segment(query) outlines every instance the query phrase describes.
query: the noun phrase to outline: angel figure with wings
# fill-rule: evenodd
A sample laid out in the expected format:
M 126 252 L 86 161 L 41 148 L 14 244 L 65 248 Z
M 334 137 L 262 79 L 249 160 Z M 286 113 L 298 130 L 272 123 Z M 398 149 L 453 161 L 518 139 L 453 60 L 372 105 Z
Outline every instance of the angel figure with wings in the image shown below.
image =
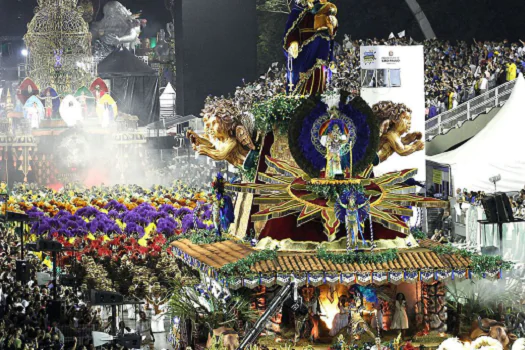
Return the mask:
M 225 160 L 231 164 L 238 167 L 246 167 L 248 161 L 253 158 L 256 148 L 252 138 L 253 128 L 253 123 L 245 118 L 232 101 L 224 99 L 219 99 L 215 100 L 208 100 L 205 107 L 202 112 L 204 127 L 204 135 L 199 135 L 190 129 L 186 135 L 192 144 L 192 147 L 198 154 L 207 156 L 216 161 L 221 161 Z

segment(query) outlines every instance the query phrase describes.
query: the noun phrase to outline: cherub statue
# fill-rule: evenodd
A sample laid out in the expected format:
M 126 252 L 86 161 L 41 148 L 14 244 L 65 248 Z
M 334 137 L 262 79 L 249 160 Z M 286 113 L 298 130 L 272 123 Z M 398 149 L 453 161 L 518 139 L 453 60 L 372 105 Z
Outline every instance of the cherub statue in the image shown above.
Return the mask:
M 424 149 L 424 143 L 421 132 L 414 132 L 410 133 L 411 125 L 411 115 L 412 111 L 404 104 L 394 103 L 390 101 L 376 103 L 372 108 L 382 122 L 380 132 L 380 143 L 378 153 L 379 161 L 383 162 L 395 153 L 401 156 L 407 156 Z
M 201 155 L 205 155 L 216 161 L 220 161 L 227 160 L 231 165 L 242 167 L 245 163 L 251 151 L 255 151 L 256 147 L 251 136 L 252 132 L 244 121 L 238 109 L 231 100 L 223 99 L 216 100 L 208 100 L 201 114 L 203 118 L 204 126 L 204 134 L 200 136 L 192 130 L 188 131 L 186 136 L 191 141 L 193 149 Z

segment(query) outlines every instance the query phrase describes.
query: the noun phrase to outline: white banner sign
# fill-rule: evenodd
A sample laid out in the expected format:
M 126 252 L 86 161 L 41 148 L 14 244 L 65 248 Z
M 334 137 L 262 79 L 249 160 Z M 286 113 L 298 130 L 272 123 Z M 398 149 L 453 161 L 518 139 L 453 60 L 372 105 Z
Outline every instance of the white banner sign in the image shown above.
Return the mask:
M 401 56 L 397 47 L 387 46 L 361 46 L 360 51 L 361 69 L 397 69 L 401 67 Z

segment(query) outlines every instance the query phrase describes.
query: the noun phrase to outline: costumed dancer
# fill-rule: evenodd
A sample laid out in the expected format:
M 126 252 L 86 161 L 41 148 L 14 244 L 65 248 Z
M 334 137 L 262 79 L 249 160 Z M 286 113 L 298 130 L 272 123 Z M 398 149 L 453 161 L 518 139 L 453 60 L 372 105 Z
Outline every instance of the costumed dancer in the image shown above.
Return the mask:
M 153 333 L 160 333 L 165 332 L 164 321 L 166 312 L 165 310 L 167 306 L 166 303 L 166 298 L 162 298 L 161 295 L 162 288 L 158 282 L 155 282 L 152 288 L 152 297 L 150 298 L 146 295 L 147 307 L 151 312 L 151 329 Z
M 334 59 L 333 51 L 335 37 L 338 25 L 336 17 L 338 7 L 326 0 L 304 0 L 302 4 L 294 4 L 289 16 L 284 37 L 284 48 L 288 63 L 288 92 L 292 94 L 305 95 L 313 95 L 324 92 L 331 75 L 329 66 Z
M 368 311 L 363 304 L 363 294 L 360 293 L 359 287 L 355 288 L 353 287 L 350 291 L 350 322 L 349 326 L 352 334 L 351 340 L 353 344 L 355 339 L 359 339 L 364 332 L 374 339 L 378 340 L 379 334 L 376 336 L 367 322 L 363 319 L 363 315 L 371 315 L 375 316 L 377 314 L 377 310 Z M 372 293 L 368 293 L 366 297 L 368 301 L 373 302 L 377 301 L 377 297 L 373 291 Z
M 58 96 L 54 97 L 52 97 L 50 92 L 48 89 L 44 98 L 44 102 L 45 116 L 46 119 L 51 119 L 53 114 L 53 100 L 57 98 L 58 98 Z
M 384 330 L 385 330 L 384 323 L 384 317 L 383 317 L 385 312 L 384 307 L 385 304 L 387 304 L 386 302 L 379 300 L 376 306 L 377 313 L 376 317 L 373 317 L 372 320 L 371 325 L 373 329 Z
M 406 331 L 409 327 L 407 314 L 406 311 L 406 299 L 404 293 L 398 293 L 396 296 L 394 316 L 391 325 L 391 329 L 397 330 L 401 330 L 403 337 L 407 336 L 406 335 Z
M 376 336 L 367 322 L 363 319 L 363 315 L 367 314 L 370 315 L 375 315 L 377 312 L 377 310 L 370 311 L 366 310 L 363 304 L 361 295 L 359 292 L 355 292 L 355 294 L 350 296 L 350 308 L 351 318 L 350 323 L 352 338 L 351 336 L 352 342 L 356 339 L 359 339 L 362 334 L 366 333 L 374 339 L 376 338 Z
M 361 192 L 353 190 L 349 191 L 346 191 L 337 199 L 335 207 L 336 215 L 340 221 L 345 222 L 347 233 L 347 250 L 349 251 L 353 248 L 357 249 L 357 244 L 360 235 L 364 246 L 366 245 L 366 241 L 364 237 L 364 225 L 365 221 L 369 216 L 369 202 Z
M 334 336 L 338 334 L 341 330 L 347 328 L 349 321 L 350 307 L 348 302 L 348 298 L 346 295 L 342 295 L 338 302 L 339 313 L 336 314 L 334 318 L 332 323 L 332 327 L 329 333 L 330 336 Z
M 39 127 L 40 119 L 40 115 L 37 104 L 35 101 L 31 106 L 25 108 L 27 112 L 27 117 L 30 121 L 31 125 L 31 128 L 36 129 L 40 128 Z
M 295 338 L 294 342 L 297 343 L 301 336 L 304 327 L 307 321 L 309 321 L 311 325 L 311 329 L 309 337 L 312 342 L 319 340 L 319 325 L 320 317 L 318 313 L 318 291 L 313 287 L 304 287 L 301 291 L 301 295 L 303 299 L 303 304 L 309 310 L 303 314 L 305 315 L 300 315 L 296 313 L 295 318 Z
M 224 188 L 225 184 L 225 180 L 222 174 L 219 172 L 212 183 L 213 194 L 212 199 L 212 213 L 214 226 L 216 231 L 217 235 L 221 236 L 222 232 L 228 232 L 230 224 L 234 222 L 234 209 L 232 200 L 230 196 L 226 194 Z

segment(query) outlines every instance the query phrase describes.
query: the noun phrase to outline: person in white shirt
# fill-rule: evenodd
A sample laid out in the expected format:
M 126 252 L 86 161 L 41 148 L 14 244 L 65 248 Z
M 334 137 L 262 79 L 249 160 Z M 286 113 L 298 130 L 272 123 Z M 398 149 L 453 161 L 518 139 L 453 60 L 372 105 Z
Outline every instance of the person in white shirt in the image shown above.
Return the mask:
M 147 318 L 146 314 L 143 310 L 139 313 L 140 319 L 137 326 L 137 331 L 139 335 L 143 338 L 142 344 L 144 349 L 149 349 L 153 350 L 155 341 L 154 335 L 151 328 L 151 320 Z
M 479 87 L 480 95 L 485 93 L 486 91 L 487 93 L 488 85 L 488 80 L 484 75 L 480 80 Z

